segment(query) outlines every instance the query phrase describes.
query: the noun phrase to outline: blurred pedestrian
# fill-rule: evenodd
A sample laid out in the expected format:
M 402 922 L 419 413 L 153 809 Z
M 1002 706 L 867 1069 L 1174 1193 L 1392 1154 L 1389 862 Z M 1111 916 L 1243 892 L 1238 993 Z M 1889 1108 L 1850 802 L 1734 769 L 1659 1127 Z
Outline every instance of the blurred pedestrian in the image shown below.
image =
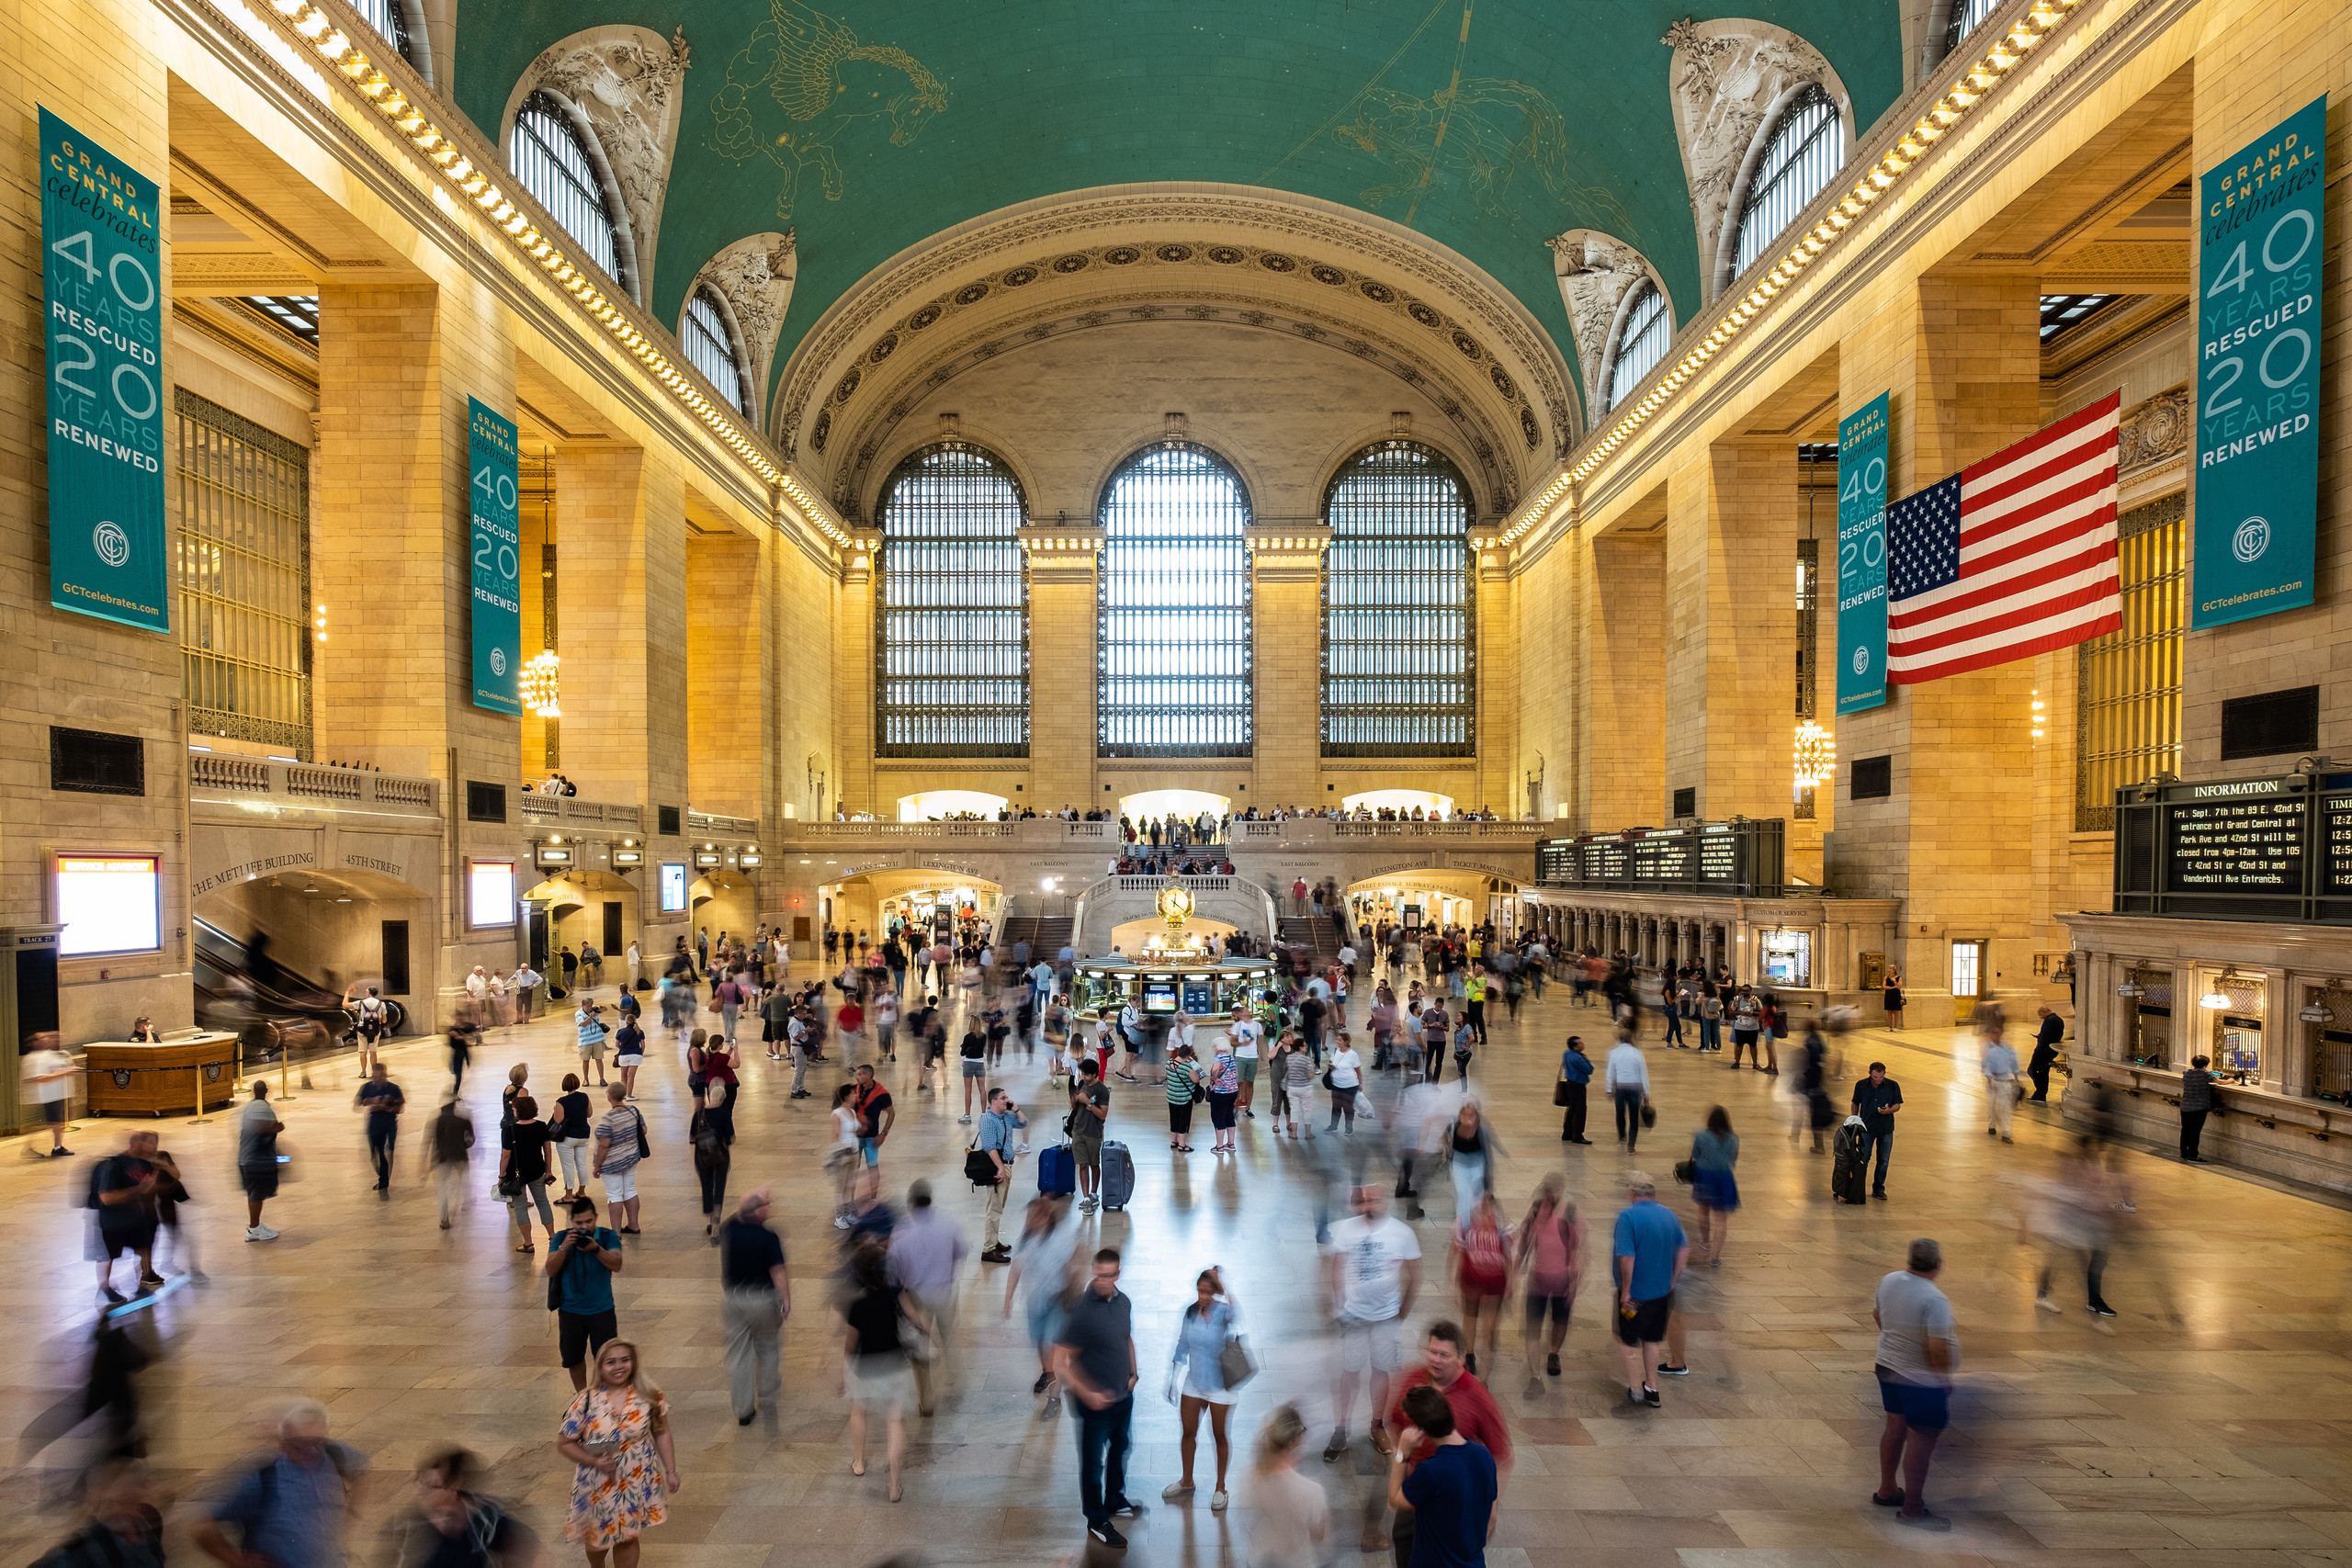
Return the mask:
M 61 1046 L 59 1032 L 46 1031 L 29 1034 L 21 1070 L 23 1080 L 41 1107 L 42 1117 L 52 1142 L 48 1157 L 68 1157 L 74 1153 L 63 1143 L 74 1077 L 84 1070 Z
M 1630 1403 L 1658 1409 L 1663 1402 L 1655 1382 L 1675 1286 L 1686 1266 L 1690 1248 L 1679 1217 L 1656 1201 L 1656 1184 L 1646 1173 L 1634 1170 L 1625 1179 L 1628 1204 L 1616 1219 L 1612 1246 L 1616 1287 L 1616 1333 L 1628 1382 Z
M 748 1426 L 763 1407 L 774 1425 L 780 1416 L 780 1330 L 791 1313 L 791 1285 L 783 1241 L 770 1225 L 771 1192 L 761 1187 L 745 1195 L 736 1213 L 720 1228 L 718 1238 L 722 1292 L 721 1317 L 731 1404 L 739 1426 Z
M 1199 1424 L 1204 1409 L 1208 1414 L 1216 1458 L 1216 1478 L 1211 1502 L 1212 1512 L 1223 1512 L 1229 1503 L 1227 1483 L 1230 1454 L 1228 1425 L 1238 1387 L 1227 1380 L 1226 1349 L 1238 1335 L 1238 1310 L 1215 1266 L 1196 1276 L 1195 1297 L 1182 1313 L 1168 1377 L 1168 1396 L 1179 1404 L 1182 1427 L 1179 1449 L 1181 1478 L 1163 1490 L 1163 1502 L 1187 1501 L 1195 1492 L 1194 1461 Z
M 1698 1236 L 1694 1255 L 1696 1260 L 1719 1267 L 1728 1233 L 1729 1217 L 1740 1205 L 1736 1172 L 1740 1142 L 1723 1106 L 1712 1108 L 1703 1128 L 1693 1134 L 1691 1151 L 1693 1197 L 1698 1212 Z
M 1111 1522 L 1114 1517 L 1140 1512 L 1125 1494 L 1125 1476 L 1137 1366 L 1132 1335 L 1132 1302 L 1119 1288 L 1120 1253 L 1106 1247 L 1096 1252 L 1088 1286 L 1077 1294 L 1063 1319 L 1057 1344 L 1056 1371 L 1079 1416 L 1081 1502 L 1090 1537 L 1108 1548 L 1125 1548 L 1125 1539 Z
M 1572 1035 L 1567 1038 L 1557 1079 L 1559 1102 L 1564 1108 L 1562 1141 L 1577 1145 L 1589 1145 L 1591 1141 L 1584 1135 L 1587 1127 L 1589 1090 L 1594 1066 L 1585 1052 L 1580 1036 Z
M 1634 1152 L 1643 1124 L 1641 1112 L 1648 1099 L 1650 1081 L 1645 1057 L 1623 1028 L 1605 1062 L 1604 1089 L 1613 1101 L 1618 1141 L 1629 1155 Z
M 1466 1364 L 1471 1372 L 1476 1373 L 1480 1322 L 1484 1319 L 1490 1362 L 1498 1342 L 1499 1320 L 1510 1280 L 1510 1235 L 1491 1189 L 1480 1190 L 1471 1215 L 1456 1223 L 1451 1240 L 1452 1269 L 1464 1325 Z
M 352 1479 L 367 1463 L 357 1450 L 330 1438 L 327 1409 L 313 1399 L 296 1402 L 277 1422 L 277 1450 L 238 1478 L 193 1527 L 197 1546 L 229 1568 L 340 1568 L 345 1561 L 344 1540 L 356 1515 L 356 1491 Z M 223 1526 L 236 1529 L 239 1538 L 233 1546 L 223 1533 Z
M 434 1450 L 414 1472 L 414 1507 L 390 1528 L 390 1568 L 534 1568 L 543 1555 L 538 1539 L 499 1503 L 469 1489 L 481 1466 L 469 1450 L 459 1448 Z
M 1022 1232 L 1012 1247 L 1002 1310 L 1004 1318 L 1010 1319 L 1017 1292 L 1023 1305 L 1028 1337 L 1039 1358 L 1040 1371 L 1031 1392 L 1046 1398 L 1038 1414 L 1052 1415 L 1059 1408 L 1050 1392 L 1054 1377 L 1054 1348 L 1069 1292 L 1070 1267 L 1078 1232 L 1067 1204 L 1057 1195 L 1041 1191 L 1025 1207 Z
M 2041 1227 L 2046 1248 L 2037 1284 L 2036 1307 L 2054 1314 L 2063 1310 L 2052 1296 L 2053 1272 L 2060 1257 L 2083 1264 L 2086 1280 L 2086 1310 L 2096 1318 L 2113 1318 L 2120 1314 L 2102 1297 L 2103 1276 L 2109 1258 L 2116 1210 L 2128 1206 L 2128 1199 L 2101 1161 L 2096 1139 L 2085 1134 L 2070 1157 L 2062 1160 L 2056 1178 L 2048 1184 L 2049 1196 Z
M 371 1163 L 378 1176 L 375 1190 L 380 1199 L 389 1201 L 397 1137 L 398 1118 L 405 1107 L 405 1094 L 390 1079 L 387 1066 L 379 1059 L 369 1070 L 369 1077 L 359 1088 L 355 1098 L 355 1108 L 366 1116 L 365 1128 Z
M 469 1114 L 454 1094 L 444 1100 L 430 1130 L 430 1168 L 436 1182 L 440 1212 L 439 1229 L 451 1229 L 453 1213 L 463 1204 L 471 1151 L 477 1139 Z
M 136 1130 L 130 1134 L 123 1151 L 96 1163 L 89 1178 L 90 1207 L 95 1210 L 98 1290 L 110 1303 L 120 1305 L 128 1299 L 113 1288 L 112 1276 L 116 1262 L 125 1252 L 132 1254 L 140 1266 L 135 1287 L 143 1294 L 165 1283 L 153 1266 L 153 1251 L 158 1224 L 157 1189 L 160 1174 L 153 1158 L 159 1140 L 155 1131 Z
M 912 1386 L 909 1349 L 900 1325 L 910 1325 L 921 1334 L 929 1325 L 922 1308 L 890 1276 L 887 1256 L 880 1246 L 869 1241 L 852 1251 L 849 1269 L 851 1293 L 842 1308 L 844 1325 L 842 1389 L 849 1403 L 850 1472 L 854 1477 L 865 1475 L 868 1416 L 878 1416 L 886 1422 L 886 1454 L 889 1473 L 889 1501 L 902 1500 L 901 1467 L 905 1445 L 904 1404 Z
M 255 1077 L 251 1082 L 252 1098 L 239 1113 L 237 1159 L 240 1180 L 247 1201 L 248 1224 L 245 1235 L 249 1243 L 277 1240 L 280 1233 L 262 1224 L 263 1205 L 277 1193 L 281 1162 L 277 1145 L 283 1125 L 267 1101 L 269 1089 L 266 1078 Z
M 1447 1141 L 1439 1152 L 1449 1160 L 1453 1177 L 1457 1226 L 1468 1222 L 1485 1194 L 1492 1190 L 1499 1150 L 1498 1141 L 1477 1101 L 1464 1098 L 1454 1113 Z
M 1323 1453 L 1325 1463 L 1336 1462 L 1348 1450 L 1347 1427 L 1359 1379 L 1369 1373 L 1368 1401 L 1374 1447 L 1385 1454 L 1390 1444 L 1384 1419 L 1389 1401 L 1389 1386 L 1400 1365 L 1399 1323 L 1409 1315 L 1419 1286 L 1420 1247 L 1411 1228 L 1386 1213 L 1387 1196 L 1378 1186 L 1365 1184 L 1351 1190 L 1352 1215 L 1332 1225 L 1324 1247 L 1326 1296 L 1341 1340 L 1333 1387 L 1334 1429 Z
M 1932 1451 L 1949 1423 L 1949 1393 L 1960 1357 L 1951 1304 L 1935 1283 L 1944 1261 L 1939 1242 L 1922 1237 L 1909 1243 L 1905 1269 L 1885 1275 L 1877 1286 L 1872 1316 L 1880 1330 L 1874 1367 L 1886 1418 L 1879 1444 L 1880 1475 L 1872 1503 L 1897 1508 L 1901 1523 L 1935 1531 L 1950 1531 L 1951 1520 L 1929 1513 L 1926 1506 L 1926 1481 Z
M 2047 1103 L 2050 1074 L 2056 1062 L 2064 1035 L 2064 1021 L 2047 1006 L 2039 1008 L 2037 1035 L 2027 1070 L 2035 1089 L 2030 1099 L 2034 1103 Z
M 2018 1084 L 2018 1066 L 2015 1052 L 2004 1042 L 2002 1023 L 1996 1018 L 1987 1031 L 1981 1053 L 1981 1072 L 1986 1085 L 1988 1113 L 1987 1135 L 1998 1135 L 2004 1144 L 2012 1143 L 2012 1126 L 2015 1105 L 2023 1095 Z
M 598 1225 L 595 1203 L 583 1198 L 571 1203 L 568 1225 L 559 1245 L 551 1247 L 546 1272 L 559 1281 L 556 1292 L 560 1358 L 576 1391 L 588 1386 L 587 1359 L 618 1337 L 611 1277 L 624 1268 L 623 1242 L 614 1230 Z
M 581 1388 L 560 1424 L 557 1451 L 576 1465 L 565 1538 L 582 1543 L 589 1568 L 605 1568 L 608 1553 L 614 1568 L 636 1568 L 641 1534 L 667 1520 L 666 1501 L 682 1487 L 666 1399 L 644 1370 L 635 1344 L 613 1337 L 598 1350 L 594 1384 Z
M 96 1466 L 84 1481 L 82 1503 L 87 1522 L 74 1534 L 35 1560 L 32 1568 L 164 1568 L 162 1515 L 144 1469 L 132 1460 L 114 1459 Z
M 1254 1462 L 1245 1488 L 1244 1502 L 1250 1521 L 1246 1568 L 1320 1568 L 1329 1530 L 1329 1507 L 1323 1487 L 1298 1473 L 1307 1427 L 1295 1405 L 1286 1403 L 1270 1413 L 1260 1428 Z
M 1524 1326 L 1523 1344 L 1528 1374 L 1527 1398 L 1538 1397 L 1543 1391 L 1537 1362 L 1539 1342 L 1544 1340 L 1548 1317 L 1548 1343 L 1543 1372 L 1561 1376 L 1560 1351 L 1567 1332 L 1573 1303 L 1580 1283 L 1584 1229 L 1575 1206 L 1565 1200 L 1565 1178 L 1554 1171 L 1541 1180 L 1516 1235 L 1516 1269 L 1523 1274 Z
M 919 1179 L 909 1186 L 909 1211 L 891 1231 L 888 1246 L 889 1269 L 893 1283 L 904 1289 L 932 1325 L 923 1344 L 910 1350 L 919 1414 L 926 1417 L 934 1414 L 935 1381 L 944 1383 L 947 1343 L 954 1328 L 956 1275 L 969 1248 L 959 1229 L 935 1209 L 931 1182 Z

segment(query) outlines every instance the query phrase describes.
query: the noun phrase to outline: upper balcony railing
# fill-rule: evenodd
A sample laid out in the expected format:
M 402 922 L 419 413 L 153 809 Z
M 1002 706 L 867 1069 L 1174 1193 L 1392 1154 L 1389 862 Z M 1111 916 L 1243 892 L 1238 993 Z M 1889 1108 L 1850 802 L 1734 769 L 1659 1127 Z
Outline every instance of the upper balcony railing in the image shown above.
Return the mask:
M 332 810 L 346 809 L 429 818 L 442 815 L 437 780 L 225 754 L 191 752 L 188 759 L 191 804 L 199 807 L 208 803 L 230 803 L 239 806 L 267 801 L 291 808 Z
M 1246 849 L 1276 841 L 1305 842 L 1360 839 L 1495 840 L 1532 843 L 1557 832 L 1556 825 L 1515 821 L 1381 821 L 1333 820 L 1317 818 L 1296 818 L 1280 821 L 1238 821 L 1231 825 L 1237 848 Z
M 704 812 L 689 809 L 684 816 L 688 836 L 723 836 L 739 838 L 755 836 L 759 829 L 759 822 L 753 818 Z
M 1485 821 L 1424 822 L 1362 822 L 1301 817 L 1282 821 L 1234 821 L 1227 840 L 1171 851 L 1164 847 L 1157 853 L 1176 856 L 1238 857 L 1250 851 L 1309 845 L 1373 849 L 1373 840 L 1397 840 L 1498 843 L 1530 847 L 1558 829 L 1555 825 L 1532 822 Z M 784 840 L 798 843 L 903 842 L 942 840 L 1001 841 L 1006 849 L 1096 848 L 1114 856 L 1127 850 L 1116 822 L 1088 822 L 1045 818 L 1009 821 L 935 821 L 910 823 L 883 821 L 786 822 Z
M 526 826 L 539 828 L 562 825 L 601 827 L 617 830 L 642 831 L 644 808 L 634 803 L 602 802 L 578 796 L 555 795 L 526 791 L 517 796 L 519 819 Z

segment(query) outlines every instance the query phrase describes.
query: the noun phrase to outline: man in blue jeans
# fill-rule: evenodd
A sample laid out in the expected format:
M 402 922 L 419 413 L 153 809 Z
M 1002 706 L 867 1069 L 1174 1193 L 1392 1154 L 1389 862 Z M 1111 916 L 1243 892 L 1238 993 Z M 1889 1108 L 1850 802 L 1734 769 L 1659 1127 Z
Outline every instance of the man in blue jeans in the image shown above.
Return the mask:
M 1866 1078 L 1857 1082 L 1851 1102 L 1852 1111 L 1863 1123 L 1865 1163 L 1874 1160 L 1871 1197 L 1881 1200 L 1888 1198 L 1885 1188 L 1895 1116 L 1904 1101 L 1899 1085 L 1889 1077 L 1883 1062 L 1871 1062 Z
M 1131 1333 L 1132 1303 L 1119 1289 L 1120 1254 L 1106 1247 L 1094 1256 L 1091 1283 L 1067 1313 L 1056 1348 L 1056 1370 L 1079 1417 L 1081 1498 L 1091 1538 L 1107 1547 L 1125 1548 L 1126 1539 L 1111 1523 L 1113 1517 L 1140 1513 L 1124 1492 L 1137 1365 Z

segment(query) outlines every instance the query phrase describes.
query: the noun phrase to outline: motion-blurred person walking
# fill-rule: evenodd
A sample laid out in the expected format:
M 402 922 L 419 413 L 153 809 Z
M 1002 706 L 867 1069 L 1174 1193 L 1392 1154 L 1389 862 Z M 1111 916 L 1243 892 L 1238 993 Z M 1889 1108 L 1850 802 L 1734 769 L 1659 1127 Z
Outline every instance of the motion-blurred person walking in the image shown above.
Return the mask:
M 960 1230 L 935 1209 L 930 1181 L 919 1179 L 910 1186 L 908 1212 L 890 1233 L 888 1250 L 892 1282 L 905 1290 L 933 1325 L 925 1346 L 910 1355 L 920 1415 L 933 1416 L 938 1383 L 944 1383 L 947 1341 L 954 1328 L 955 1277 L 969 1249 Z
M 1567 1333 L 1573 1303 L 1580 1283 L 1584 1227 L 1575 1206 L 1566 1201 L 1564 1178 L 1555 1171 L 1543 1178 L 1517 1234 L 1516 1268 L 1524 1275 L 1524 1351 L 1528 1372 L 1527 1398 L 1537 1397 L 1544 1392 L 1536 1359 L 1549 1318 L 1548 1341 L 1543 1371 L 1555 1377 L 1562 1373 L 1559 1353 Z
M 462 1206 L 473 1147 L 476 1140 L 473 1123 L 464 1105 L 452 1095 L 444 1100 L 429 1132 L 430 1145 L 429 1168 L 437 1187 L 440 1214 L 439 1229 L 451 1229 L 453 1214 Z
M 1334 1429 L 1322 1455 L 1327 1463 L 1337 1461 L 1348 1450 L 1347 1426 L 1360 1377 L 1370 1373 L 1369 1403 L 1374 1447 L 1383 1453 L 1389 1451 L 1390 1440 L 1383 1421 L 1390 1398 L 1390 1384 L 1400 1365 L 1399 1323 L 1410 1314 L 1419 1285 L 1420 1247 L 1412 1229 L 1386 1213 L 1387 1196 L 1377 1185 L 1356 1186 L 1351 1194 L 1354 1214 L 1332 1225 L 1325 1247 L 1327 1296 L 1340 1337 L 1339 1363 L 1333 1384 Z
M 1740 1144 L 1724 1107 L 1712 1108 L 1704 1127 L 1694 1134 L 1690 1152 L 1692 1193 L 1698 1212 L 1698 1235 L 1693 1260 L 1719 1266 L 1727 1238 L 1730 1215 L 1741 1206 L 1736 1173 Z
M 95 1242 L 99 1291 L 110 1303 L 122 1304 L 127 1298 L 113 1287 L 112 1277 L 117 1260 L 126 1252 L 134 1255 L 140 1266 L 136 1284 L 142 1294 L 165 1283 L 153 1266 L 153 1248 L 158 1227 L 157 1190 L 161 1174 L 154 1161 L 159 1134 L 145 1129 L 130 1134 L 124 1151 L 97 1162 L 90 1172 L 89 1199 L 96 1214 Z
M 370 1159 L 378 1179 L 374 1189 L 380 1199 L 389 1200 L 397 1138 L 398 1119 L 405 1105 L 404 1093 L 389 1077 L 388 1067 L 379 1059 L 370 1066 L 368 1078 L 361 1084 L 355 1098 L 355 1109 L 366 1116 L 365 1127 Z
M 61 1046 L 58 1032 L 39 1032 L 28 1036 L 21 1071 L 23 1080 L 41 1107 L 43 1120 L 52 1142 L 47 1157 L 68 1157 L 74 1152 L 64 1146 L 63 1140 L 74 1077 L 84 1070 Z
M 721 1315 L 731 1403 L 739 1426 L 748 1426 L 763 1407 L 774 1424 L 778 1418 L 780 1401 L 780 1329 L 792 1310 L 790 1280 L 783 1242 L 769 1224 L 772 1193 L 764 1187 L 749 1192 L 718 1233 L 722 1292 Z
M 1628 1033 L 1621 1030 L 1616 1043 L 1606 1058 L 1603 1087 L 1613 1101 L 1618 1141 L 1630 1155 L 1635 1150 L 1642 1127 L 1641 1112 L 1649 1095 L 1650 1080 L 1645 1057 Z
M 1269 1414 L 1260 1429 L 1253 1465 L 1244 1489 L 1244 1506 L 1250 1519 L 1246 1568 L 1320 1568 L 1329 1530 L 1329 1506 L 1322 1486 L 1297 1472 L 1308 1427 L 1294 1404 L 1284 1404 Z
M 345 1541 L 356 1515 L 357 1497 L 353 1479 L 367 1464 L 357 1450 L 330 1438 L 327 1410 L 314 1400 L 300 1400 L 277 1423 L 278 1450 L 242 1475 L 194 1526 L 198 1547 L 229 1568 L 340 1568 L 345 1561 Z M 239 1538 L 233 1546 L 223 1533 L 223 1526 L 236 1529 Z
M 87 1523 L 33 1562 L 32 1568 L 164 1568 L 162 1515 L 145 1472 L 136 1461 L 118 1459 L 100 1464 L 84 1482 L 82 1502 Z
M 544 1556 L 538 1539 L 501 1504 L 470 1489 L 481 1465 L 474 1454 L 461 1448 L 434 1450 L 414 1472 L 413 1506 L 389 1528 L 390 1568 L 535 1568 Z
M 1132 1337 L 1132 1302 L 1118 1287 L 1122 1261 L 1116 1249 L 1103 1248 L 1095 1253 L 1090 1282 L 1074 1298 L 1063 1318 L 1057 1345 L 1056 1371 L 1079 1418 L 1081 1503 L 1090 1537 L 1109 1548 L 1125 1548 L 1126 1540 L 1111 1522 L 1114 1517 L 1140 1512 L 1125 1493 L 1137 1362 Z

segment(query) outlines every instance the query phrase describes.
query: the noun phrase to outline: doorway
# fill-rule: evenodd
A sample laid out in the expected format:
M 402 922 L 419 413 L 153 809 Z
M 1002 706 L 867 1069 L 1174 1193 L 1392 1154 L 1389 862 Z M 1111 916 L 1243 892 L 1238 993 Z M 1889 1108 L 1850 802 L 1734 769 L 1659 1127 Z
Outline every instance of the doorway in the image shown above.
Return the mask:
M 623 905 L 617 901 L 605 901 L 602 905 L 602 949 L 607 956 L 619 953 L 624 946 L 623 932 Z
M 1982 941 L 1954 941 L 1951 944 L 1951 991 L 1954 1000 L 1955 1022 L 1969 1022 L 1982 994 L 1986 943 Z

